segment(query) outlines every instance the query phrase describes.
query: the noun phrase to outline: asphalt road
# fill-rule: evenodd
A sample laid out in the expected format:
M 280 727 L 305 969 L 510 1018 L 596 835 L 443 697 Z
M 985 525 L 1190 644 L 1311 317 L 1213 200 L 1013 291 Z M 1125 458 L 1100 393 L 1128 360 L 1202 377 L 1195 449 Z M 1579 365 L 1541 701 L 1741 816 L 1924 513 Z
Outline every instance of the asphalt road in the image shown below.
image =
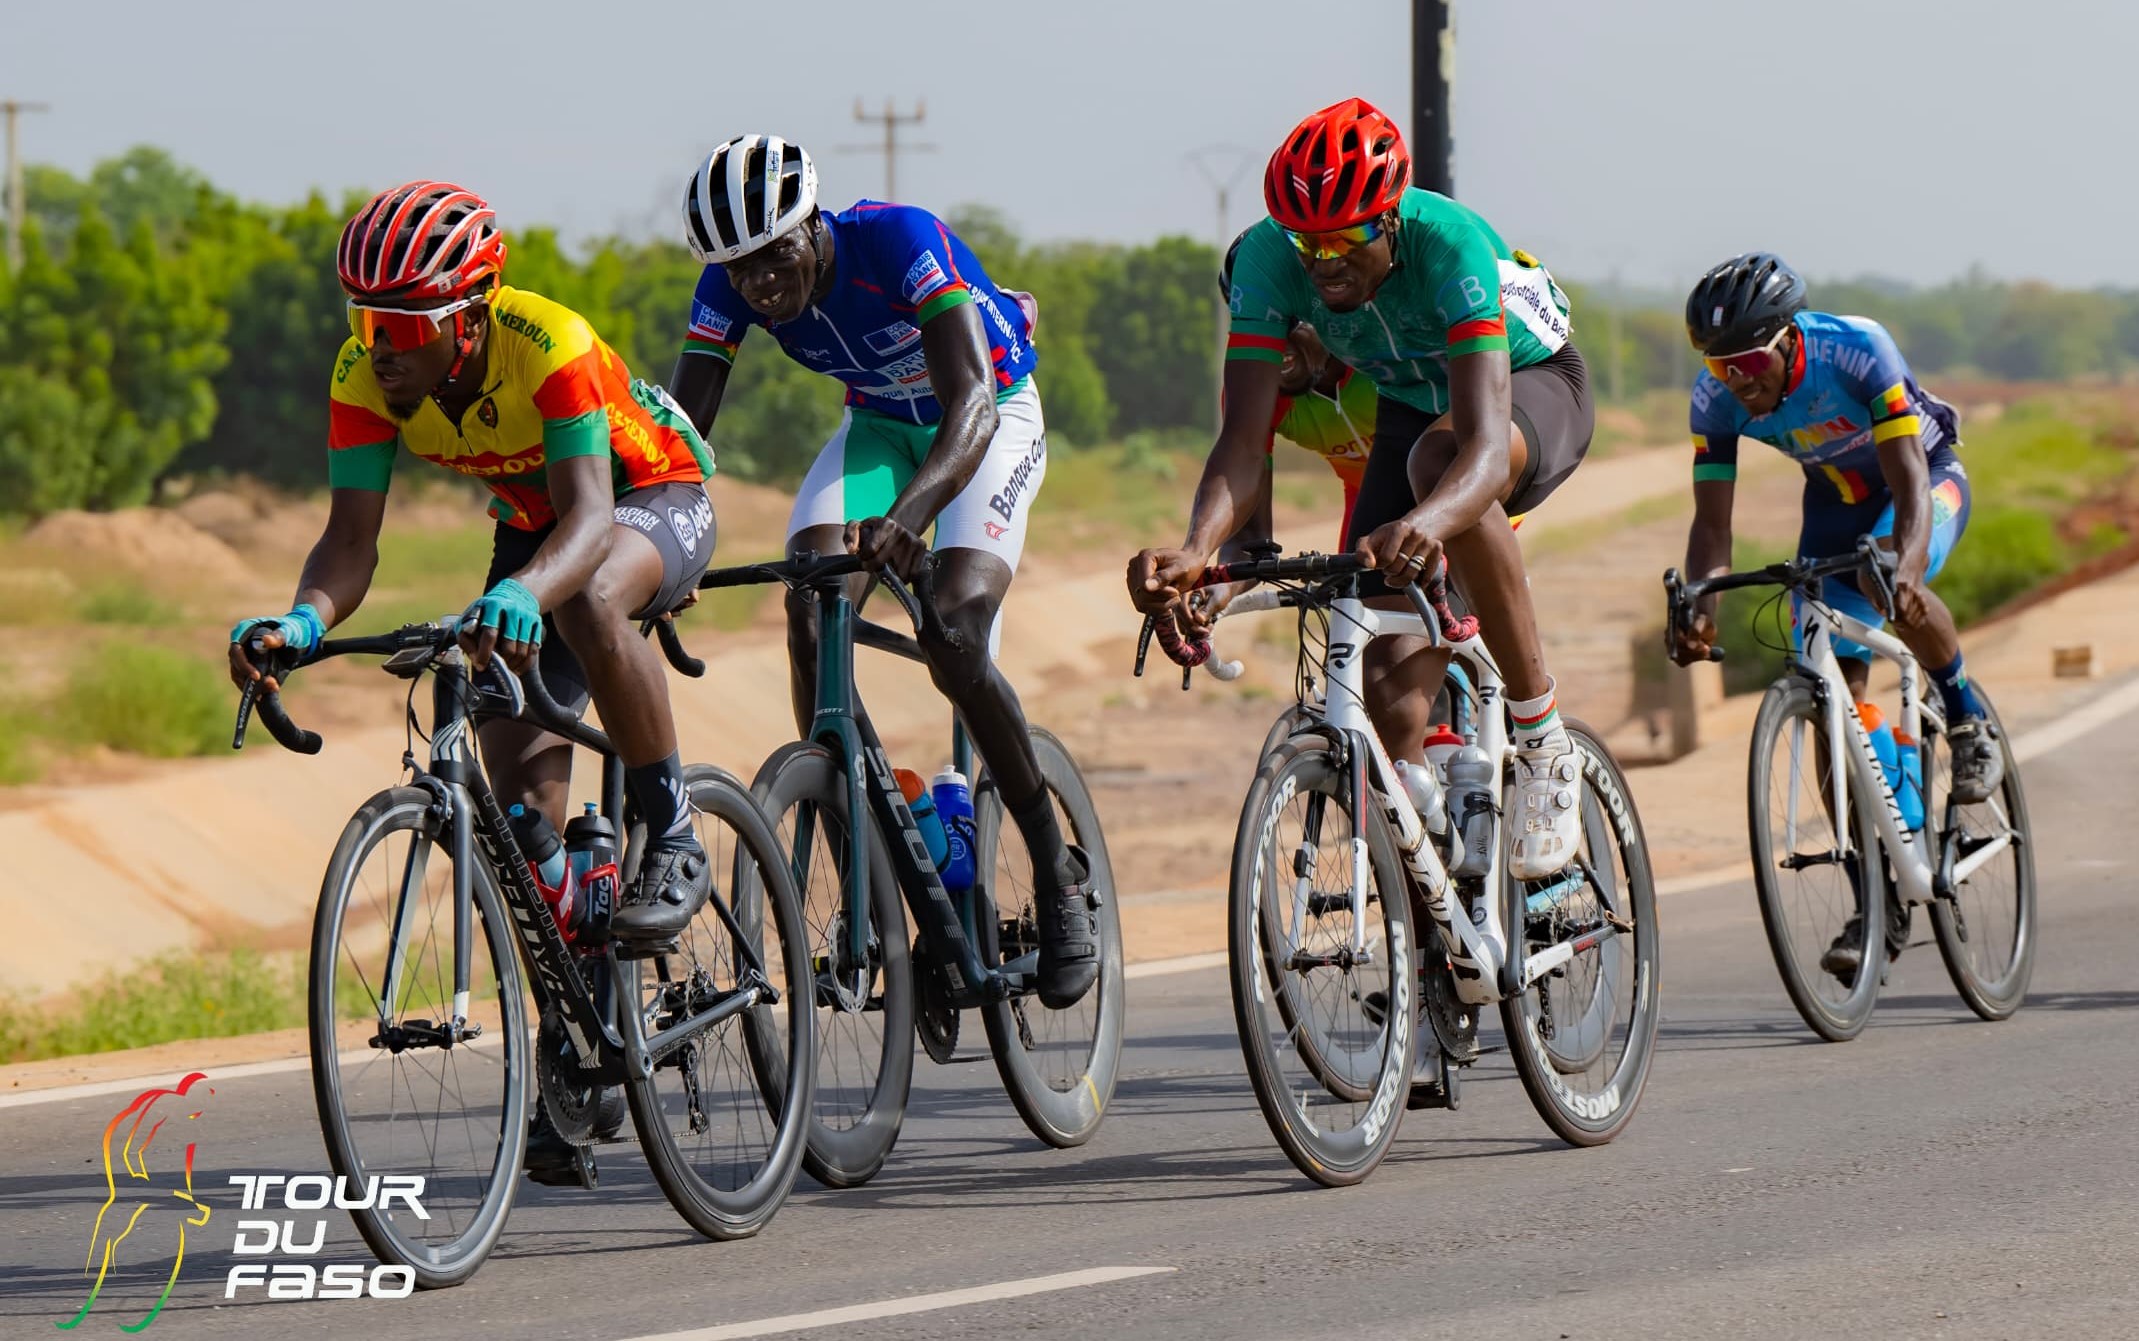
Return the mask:
M 1548 1135 L 1501 1056 L 1475 1068 L 1459 1112 L 1409 1114 L 1390 1158 L 1364 1187 L 1328 1192 L 1307 1185 L 1274 1147 L 1243 1076 L 1221 969 L 1135 980 L 1126 1075 L 1103 1131 L 1081 1151 L 1047 1152 L 1024 1133 L 987 1064 L 919 1067 L 914 1111 L 894 1160 L 869 1188 L 837 1194 L 804 1184 L 760 1239 L 722 1246 L 697 1239 L 671 1213 L 630 1146 L 610 1148 L 599 1193 L 524 1188 L 500 1249 L 468 1286 L 394 1301 L 302 1302 L 221 1298 L 238 1211 L 230 1173 L 325 1171 L 306 1072 L 222 1080 L 193 1180 L 214 1216 L 189 1245 L 178 1283 L 150 1336 L 640 1338 L 1084 1271 L 1083 1284 L 804 1333 L 900 1337 L 1310 1337 L 2139 1336 L 2139 953 L 2132 860 L 2121 844 L 2139 825 L 2128 762 L 2139 755 L 2139 713 L 2028 768 L 2042 892 L 2041 948 L 2027 1008 L 2006 1024 L 1980 1024 L 1952 995 L 1923 918 L 1866 1034 L 1846 1046 L 1816 1042 L 1785 1001 L 1743 884 L 1664 899 L 1663 1042 L 1640 1114 L 1614 1146 L 1572 1151 Z M 0 1335 L 46 1336 L 84 1300 L 83 1257 L 104 1192 L 97 1146 L 121 1095 L 0 1110 Z M 130 1268 L 76 1334 L 105 1334 L 138 1316 L 169 1269 L 174 1214 L 141 1231 L 162 1261 Z M 324 1261 L 370 1262 L 347 1222 L 333 1218 Z M 1106 1280 L 1097 1268 L 1167 1268 Z

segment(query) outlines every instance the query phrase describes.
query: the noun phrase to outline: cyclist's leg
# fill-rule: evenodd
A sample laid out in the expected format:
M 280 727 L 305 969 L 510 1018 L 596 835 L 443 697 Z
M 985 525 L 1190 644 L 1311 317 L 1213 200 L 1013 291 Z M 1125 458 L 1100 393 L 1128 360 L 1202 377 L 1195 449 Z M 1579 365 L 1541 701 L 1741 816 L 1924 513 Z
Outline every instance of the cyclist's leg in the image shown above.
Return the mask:
M 681 929 L 696 913 L 711 883 L 706 859 L 693 829 L 663 664 L 652 644 L 637 633 L 636 620 L 667 613 L 691 591 L 714 550 L 716 526 L 703 484 L 678 482 L 639 489 L 617 500 L 611 551 L 581 591 L 561 603 L 554 612 L 558 628 L 583 665 L 591 694 L 626 772 L 626 782 L 647 826 L 648 842 L 637 877 L 611 924 L 626 937 L 665 937 Z
M 560 829 L 564 822 L 572 764 L 570 742 L 525 722 L 493 718 L 482 723 L 479 734 L 486 771 L 503 808 L 520 803 L 541 811 Z M 547 615 L 539 658 L 546 685 L 566 707 L 577 708 L 587 702 L 583 671 Z M 550 530 L 526 531 L 499 522 L 495 528 L 492 560 L 482 588 L 486 591 L 528 564 Z
M 1368 643 L 1363 664 L 1366 708 L 1378 736 L 1391 757 L 1414 765 L 1422 762 L 1432 700 L 1444 675 L 1449 654 L 1419 636 L 1385 636 Z M 1348 490 L 1343 549 L 1350 552 L 1361 538 L 1417 506 L 1406 464 L 1413 448 L 1437 421 L 1430 414 L 1384 396 L 1378 402 L 1373 446 L 1356 490 Z M 1389 594 L 1378 578 L 1369 578 L 1362 588 L 1375 608 L 1410 609 L 1407 599 Z
M 789 519 L 786 552 L 790 559 L 807 552 L 826 557 L 845 553 L 844 530 L 846 522 L 885 514 L 919 465 L 898 430 L 910 428 L 868 411 L 849 410 L 813 463 L 797 493 Z M 807 734 L 814 715 L 817 632 L 814 603 L 791 589 L 786 596 L 792 708 L 799 733 Z M 858 576 L 849 583 L 850 594 L 860 599 L 867 580 Z
M 1083 997 L 1097 977 L 1101 951 L 1088 868 L 1068 847 L 1031 743 L 1018 695 L 994 663 L 1001 606 L 1021 555 L 1034 499 L 1044 479 L 1047 462 L 1044 424 L 1037 388 L 1029 378 L 998 401 L 999 427 L 976 474 L 936 519 L 935 548 L 939 558 L 935 605 L 944 626 L 941 637 L 922 636 L 936 686 L 956 707 L 995 780 L 1005 809 L 1021 831 L 1034 862 L 1041 942 L 1039 991 L 1043 1005 L 1060 1009 Z

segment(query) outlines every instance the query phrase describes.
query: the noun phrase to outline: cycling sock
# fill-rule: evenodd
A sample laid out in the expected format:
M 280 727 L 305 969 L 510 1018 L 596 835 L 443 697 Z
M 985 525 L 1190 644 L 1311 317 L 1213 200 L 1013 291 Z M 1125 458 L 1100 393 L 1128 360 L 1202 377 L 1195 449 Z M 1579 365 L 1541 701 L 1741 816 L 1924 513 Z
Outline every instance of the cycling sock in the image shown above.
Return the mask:
M 1949 664 L 1943 667 L 1929 669 L 1928 673 L 1939 690 L 1949 722 L 1955 724 L 1964 719 L 1987 716 L 1967 677 L 1961 657 L 1958 653 Z
M 691 811 L 687 800 L 678 750 L 656 763 L 626 768 L 627 783 L 645 821 L 650 842 L 674 846 L 687 846 L 686 839 L 690 838 Z
M 1561 724 L 1556 705 L 1556 681 L 1548 679 L 1548 688 L 1545 694 L 1532 699 L 1507 701 L 1517 748 L 1535 749 L 1541 746 L 1548 735 L 1560 729 Z
M 1035 856 L 1052 853 L 1054 877 L 1058 885 L 1068 884 L 1077 875 L 1071 865 L 1051 794 L 1044 787 L 1027 801 L 1017 805 L 1005 805 L 1025 838 L 1029 853 Z

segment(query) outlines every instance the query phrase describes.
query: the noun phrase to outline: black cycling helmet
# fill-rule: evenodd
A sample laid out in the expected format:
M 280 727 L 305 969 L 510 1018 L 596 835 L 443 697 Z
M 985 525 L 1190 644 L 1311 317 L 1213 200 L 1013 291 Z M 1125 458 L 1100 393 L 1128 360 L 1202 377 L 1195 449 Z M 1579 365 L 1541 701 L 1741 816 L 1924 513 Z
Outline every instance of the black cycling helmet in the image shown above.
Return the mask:
M 1742 254 L 1709 270 L 1691 291 L 1686 308 L 1687 332 L 1694 347 L 1706 354 L 1734 353 L 1762 346 L 1807 305 L 1805 281 L 1779 257 L 1766 251 Z

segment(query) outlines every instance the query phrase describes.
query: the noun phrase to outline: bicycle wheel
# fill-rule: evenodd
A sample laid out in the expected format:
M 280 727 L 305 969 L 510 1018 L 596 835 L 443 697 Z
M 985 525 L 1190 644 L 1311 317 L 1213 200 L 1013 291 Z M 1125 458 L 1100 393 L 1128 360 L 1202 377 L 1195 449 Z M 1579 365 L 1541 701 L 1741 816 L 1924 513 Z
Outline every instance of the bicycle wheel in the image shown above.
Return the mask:
M 1536 1110 L 1558 1136 L 1576 1146 L 1593 1146 L 1613 1140 L 1631 1118 L 1643 1092 L 1658 1023 L 1660 944 L 1651 871 L 1641 825 L 1622 773 L 1596 732 L 1576 719 L 1566 725 L 1582 756 L 1582 846 L 1566 872 L 1544 881 L 1503 880 L 1506 926 L 1520 934 L 1521 962 L 1568 955 L 1525 990 L 1500 1002 L 1503 1024 L 1519 1077 Z
M 1872 1014 L 1885 964 L 1883 937 L 1887 892 L 1881 842 L 1861 787 L 1851 787 L 1851 838 L 1847 852 L 1832 815 L 1832 761 L 1827 757 L 1825 708 L 1810 681 L 1791 675 L 1770 686 L 1760 708 L 1751 743 L 1748 801 L 1755 889 L 1772 954 L 1790 999 L 1808 1026 L 1828 1041 L 1844 1042 L 1858 1035 Z M 1845 982 L 1821 967 L 1821 959 L 1854 919 L 1861 947 L 1857 969 Z
M 439 1045 L 437 1028 L 453 1017 L 454 908 L 452 856 L 435 794 L 420 787 L 399 787 L 373 795 L 347 823 L 328 865 L 315 918 L 309 970 L 308 1014 L 313 1084 L 330 1166 L 354 1188 L 378 1175 L 420 1176 L 424 1217 L 400 1207 L 379 1205 L 350 1212 L 360 1234 L 383 1263 L 408 1267 L 424 1289 L 458 1285 L 473 1275 L 495 1244 L 511 1208 L 527 1141 L 532 1064 L 531 1033 L 513 925 L 489 868 L 478 859 L 474 871 L 469 1016 L 482 1033 L 454 1047 Z
M 1952 898 L 1933 898 L 1931 911 L 1935 938 L 1954 986 L 1967 1005 L 1985 1021 L 2005 1020 L 2020 1007 L 2030 981 L 2035 947 L 2036 887 L 2030 826 L 2017 763 L 2000 722 L 1999 743 L 2004 755 L 2004 779 L 1998 794 L 1977 805 L 1953 806 L 1945 825 L 1957 838 L 1957 865 L 2010 836 L 2008 846 L 1985 859 L 1957 888 Z M 1931 738 L 1927 814 L 1944 814 L 1950 794 L 1951 757 L 1943 735 Z M 1975 689 L 1995 723 L 1998 715 L 1979 684 Z
M 815 1078 L 812 995 L 808 940 L 788 863 L 763 813 L 740 782 L 723 770 L 702 763 L 683 770 L 694 826 L 715 874 L 713 893 L 670 953 L 626 962 L 627 1002 L 636 1004 L 643 1036 L 651 1037 L 760 984 L 781 994 L 777 1003 L 762 1002 L 702 1030 L 655 1057 L 651 1073 L 625 1086 L 642 1149 L 656 1181 L 686 1222 L 718 1241 L 750 1237 L 770 1221 L 788 1195 L 803 1157 Z
M 773 754 L 758 773 L 753 789 L 785 852 L 801 906 L 814 992 L 817 1085 L 803 1166 L 819 1182 L 832 1187 L 861 1186 L 880 1170 L 897 1140 L 906 1108 L 913 1069 L 915 997 L 903 904 L 881 837 L 866 816 L 870 861 L 868 922 L 858 956 L 850 932 L 853 903 L 846 867 L 850 818 L 844 769 L 827 749 L 807 742 L 793 742 Z
M 1366 923 L 1356 928 L 1364 953 L 1354 954 L 1352 798 L 1348 771 L 1321 735 L 1301 734 L 1263 761 L 1245 801 L 1234 847 L 1229 902 L 1229 958 L 1236 1023 L 1257 1101 L 1282 1150 L 1306 1176 L 1329 1187 L 1356 1183 L 1373 1171 L 1393 1141 L 1404 1111 L 1417 1021 L 1415 954 L 1403 877 L 1379 815 L 1369 812 Z M 1339 1062 L 1347 1074 L 1374 1077 L 1366 1096 L 1354 1099 L 1330 1092 L 1319 1072 Z M 1321 1062 L 1312 1066 L 1299 1041 L 1309 1034 Z M 1366 999 L 1376 992 L 1387 1006 L 1374 1010 Z M 1288 992 L 1298 1013 L 1279 1005 Z M 1266 951 L 1266 937 L 1283 937 Z
M 1089 858 L 1092 882 L 1099 895 L 1100 972 L 1091 990 L 1062 1011 L 1047 1008 L 1036 994 L 983 1004 L 981 1011 L 992 1053 L 1009 1097 L 1029 1129 L 1048 1145 L 1063 1149 L 1085 1143 L 1098 1128 L 1117 1083 L 1125 1018 L 1126 990 L 1118 898 L 1104 836 L 1087 786 L 1067 748 L 1049 732 L 1032 726 L 1028 731 L 1065 840 L 1081 847 Z M 984 773 L 975 798 L 976 869 L 991 872 L 982 905 L 994 914 L 981 918 L 978 950 L 984 967 L 999 968 L 1039 950 L 1033 863 L 1018 825 L 1008 821 L 993 777 Z

